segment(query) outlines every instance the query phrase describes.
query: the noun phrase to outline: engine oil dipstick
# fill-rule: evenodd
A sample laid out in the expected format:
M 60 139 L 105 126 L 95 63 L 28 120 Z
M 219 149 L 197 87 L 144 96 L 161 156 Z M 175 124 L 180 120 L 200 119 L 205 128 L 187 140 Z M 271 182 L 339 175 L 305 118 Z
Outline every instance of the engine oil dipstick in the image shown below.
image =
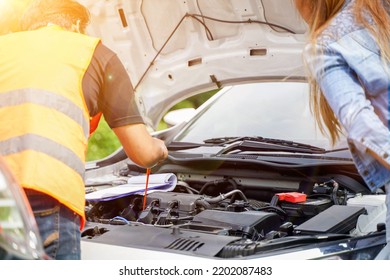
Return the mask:
M 147 209 L 146 208 L 147 194 L 148 188 L 149 178 L 150 172 L 150 168 L 147 168 L 146 171 L 146 181 L 144 194 L 143 203 L 143 210 Z

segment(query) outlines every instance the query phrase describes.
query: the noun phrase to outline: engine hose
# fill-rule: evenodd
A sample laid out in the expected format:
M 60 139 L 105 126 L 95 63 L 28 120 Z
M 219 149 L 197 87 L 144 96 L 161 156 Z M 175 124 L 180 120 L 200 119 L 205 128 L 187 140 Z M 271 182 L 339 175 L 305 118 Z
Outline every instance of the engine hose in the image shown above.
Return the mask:
M 199 191 L 191 187 L 190 186 L 187 182 L 182 181 L 178 181 L 176 186 L 181 187 L 182 187 L 190 194 L 198 194 L 199 192 Z
M 333 183 L 333 188 L 332 192 L 331 197 L 335 205 L 346 205 L 347 198 L 347 194 L 345 190 L 343 200 L 341 203 L 339 197 L 339 192 L 341 192 L 341 190 L 339 190 L 339 185 L 335 180 L 331 180 L 332 185 Z
M 255 243 L 250 243 L 252 244 L 231 244 L 224 246 L 224 248 L 218 253 L 218 257 L 225 258 L 229 258 L 242 257 L 254 255 L 256 253 L 256 249 L 257 247 Z
M 204 194 L 204 192 L 208 187 L 212 186 L 216 186 L 220 184 L 224 184 L 228 183 L 233 186 L 234 189 L 237 189 L 237 183 L 232 179 L 230 178 L 226 179 L 225 177 L 225 179 L 210 181 L 204 184 L 200 191 L 199 190 L 199 194 Z
M 252 208 L 256 209 L 266 207 L 270 205 L 270 203 L 269 202 L 265 202 L 251 199 L 249 199 L 249 203 Z
M 195 206 L 200 206 L 204 208 L 205 209 L 210 209 L 212 208 L 210 204 L 211 203 L 209 203 L 204 199 L 200 199 L 196 200 L 195 204 L 197 205 Z
M 241 190 L 236 190 L 238 189 L 234 190 L 233 190 L 225 194 L 222 194 L 216 197 L 210 198 L 205 198 L 204 200 L 211 204 L 213 204 L 218 203 L 222 201 L 226 198 L 231 196 L 235 194 L 239 194 L 244 201 L 247 202 L 248 202 L 248 200 Z

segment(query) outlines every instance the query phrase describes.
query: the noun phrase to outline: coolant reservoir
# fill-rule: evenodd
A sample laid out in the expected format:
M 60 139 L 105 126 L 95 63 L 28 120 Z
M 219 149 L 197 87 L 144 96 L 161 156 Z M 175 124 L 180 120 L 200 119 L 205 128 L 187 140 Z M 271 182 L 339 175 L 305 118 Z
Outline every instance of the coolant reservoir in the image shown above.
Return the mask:
M 385 195 L 358 195 L 353 198 L 348 199 L 347 204 L 347 205 L 352 206 L 358 206 L 365 207 L 368 213 L 374 210 L 378 207 L 384 204 L 385 204 Z
M 377 230 L 377 225 L 380 223 L 385 223 L 386 217 L 386 212 L 387 208 L 386 207 L 385 200 L 386 196 L 381 194 L 382 195 L 357 195 L 356 197 L 352 198 L 347 201 L 347 205 L 354 206 L 360 206 L 365 207 L 367 211 L 367 215 L 360 215 L 358 219 L 356 228 L 353 233 L 357 235 L 368 234 L 366 233 L 372 232 Z

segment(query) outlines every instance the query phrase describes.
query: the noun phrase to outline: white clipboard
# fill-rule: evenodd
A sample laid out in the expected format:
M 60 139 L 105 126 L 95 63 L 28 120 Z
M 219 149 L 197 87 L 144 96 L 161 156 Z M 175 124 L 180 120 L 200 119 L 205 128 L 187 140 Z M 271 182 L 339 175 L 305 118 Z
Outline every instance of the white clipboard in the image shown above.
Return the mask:
M 86 194 L 86 200 L 90 202 L 108 201 L 126 196 L 138 194 L 144 194 L 146 185 L 146 176 L 144 175 L 142 176 L 134 176 L 128 179 L 127 184 L 121 185 L 100 190 Z M 149 176 L 148 189 L 148 194 L 157 191 L 172 191 L 175 187 L 177 183 L 177 178 L 175 174 L 171 173 L 165 173 L 161 174 L 152 174 Z

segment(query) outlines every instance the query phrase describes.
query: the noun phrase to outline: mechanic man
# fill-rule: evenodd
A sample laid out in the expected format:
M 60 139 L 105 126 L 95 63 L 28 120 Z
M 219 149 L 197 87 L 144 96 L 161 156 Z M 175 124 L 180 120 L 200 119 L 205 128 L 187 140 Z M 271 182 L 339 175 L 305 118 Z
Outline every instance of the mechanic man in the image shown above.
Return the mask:
M 136 105 L 132 84 L 124 67 L 114 52 L 107 48 L 99 39 L 84 35 L 89 19 L 89 12 L 85 7 L 73 0 L 34 0 L 24 13 L 20 25 L 22 31 L 0 36 L 0 152 L 25 190 L 36 218 L 46 252 L 52 259 L 80 259 L 80 231 L 85 223 L 84 207 L 85 203 L 84 177 L 85 169 L 85 157 L 90 130 L 89 123 L 92 117 L 102 112 L 105 119 L 117 136 L 130 159 L 142 167 L 150 167 L 165 159 L 168 153 L 164 142 L 150 136 Z

